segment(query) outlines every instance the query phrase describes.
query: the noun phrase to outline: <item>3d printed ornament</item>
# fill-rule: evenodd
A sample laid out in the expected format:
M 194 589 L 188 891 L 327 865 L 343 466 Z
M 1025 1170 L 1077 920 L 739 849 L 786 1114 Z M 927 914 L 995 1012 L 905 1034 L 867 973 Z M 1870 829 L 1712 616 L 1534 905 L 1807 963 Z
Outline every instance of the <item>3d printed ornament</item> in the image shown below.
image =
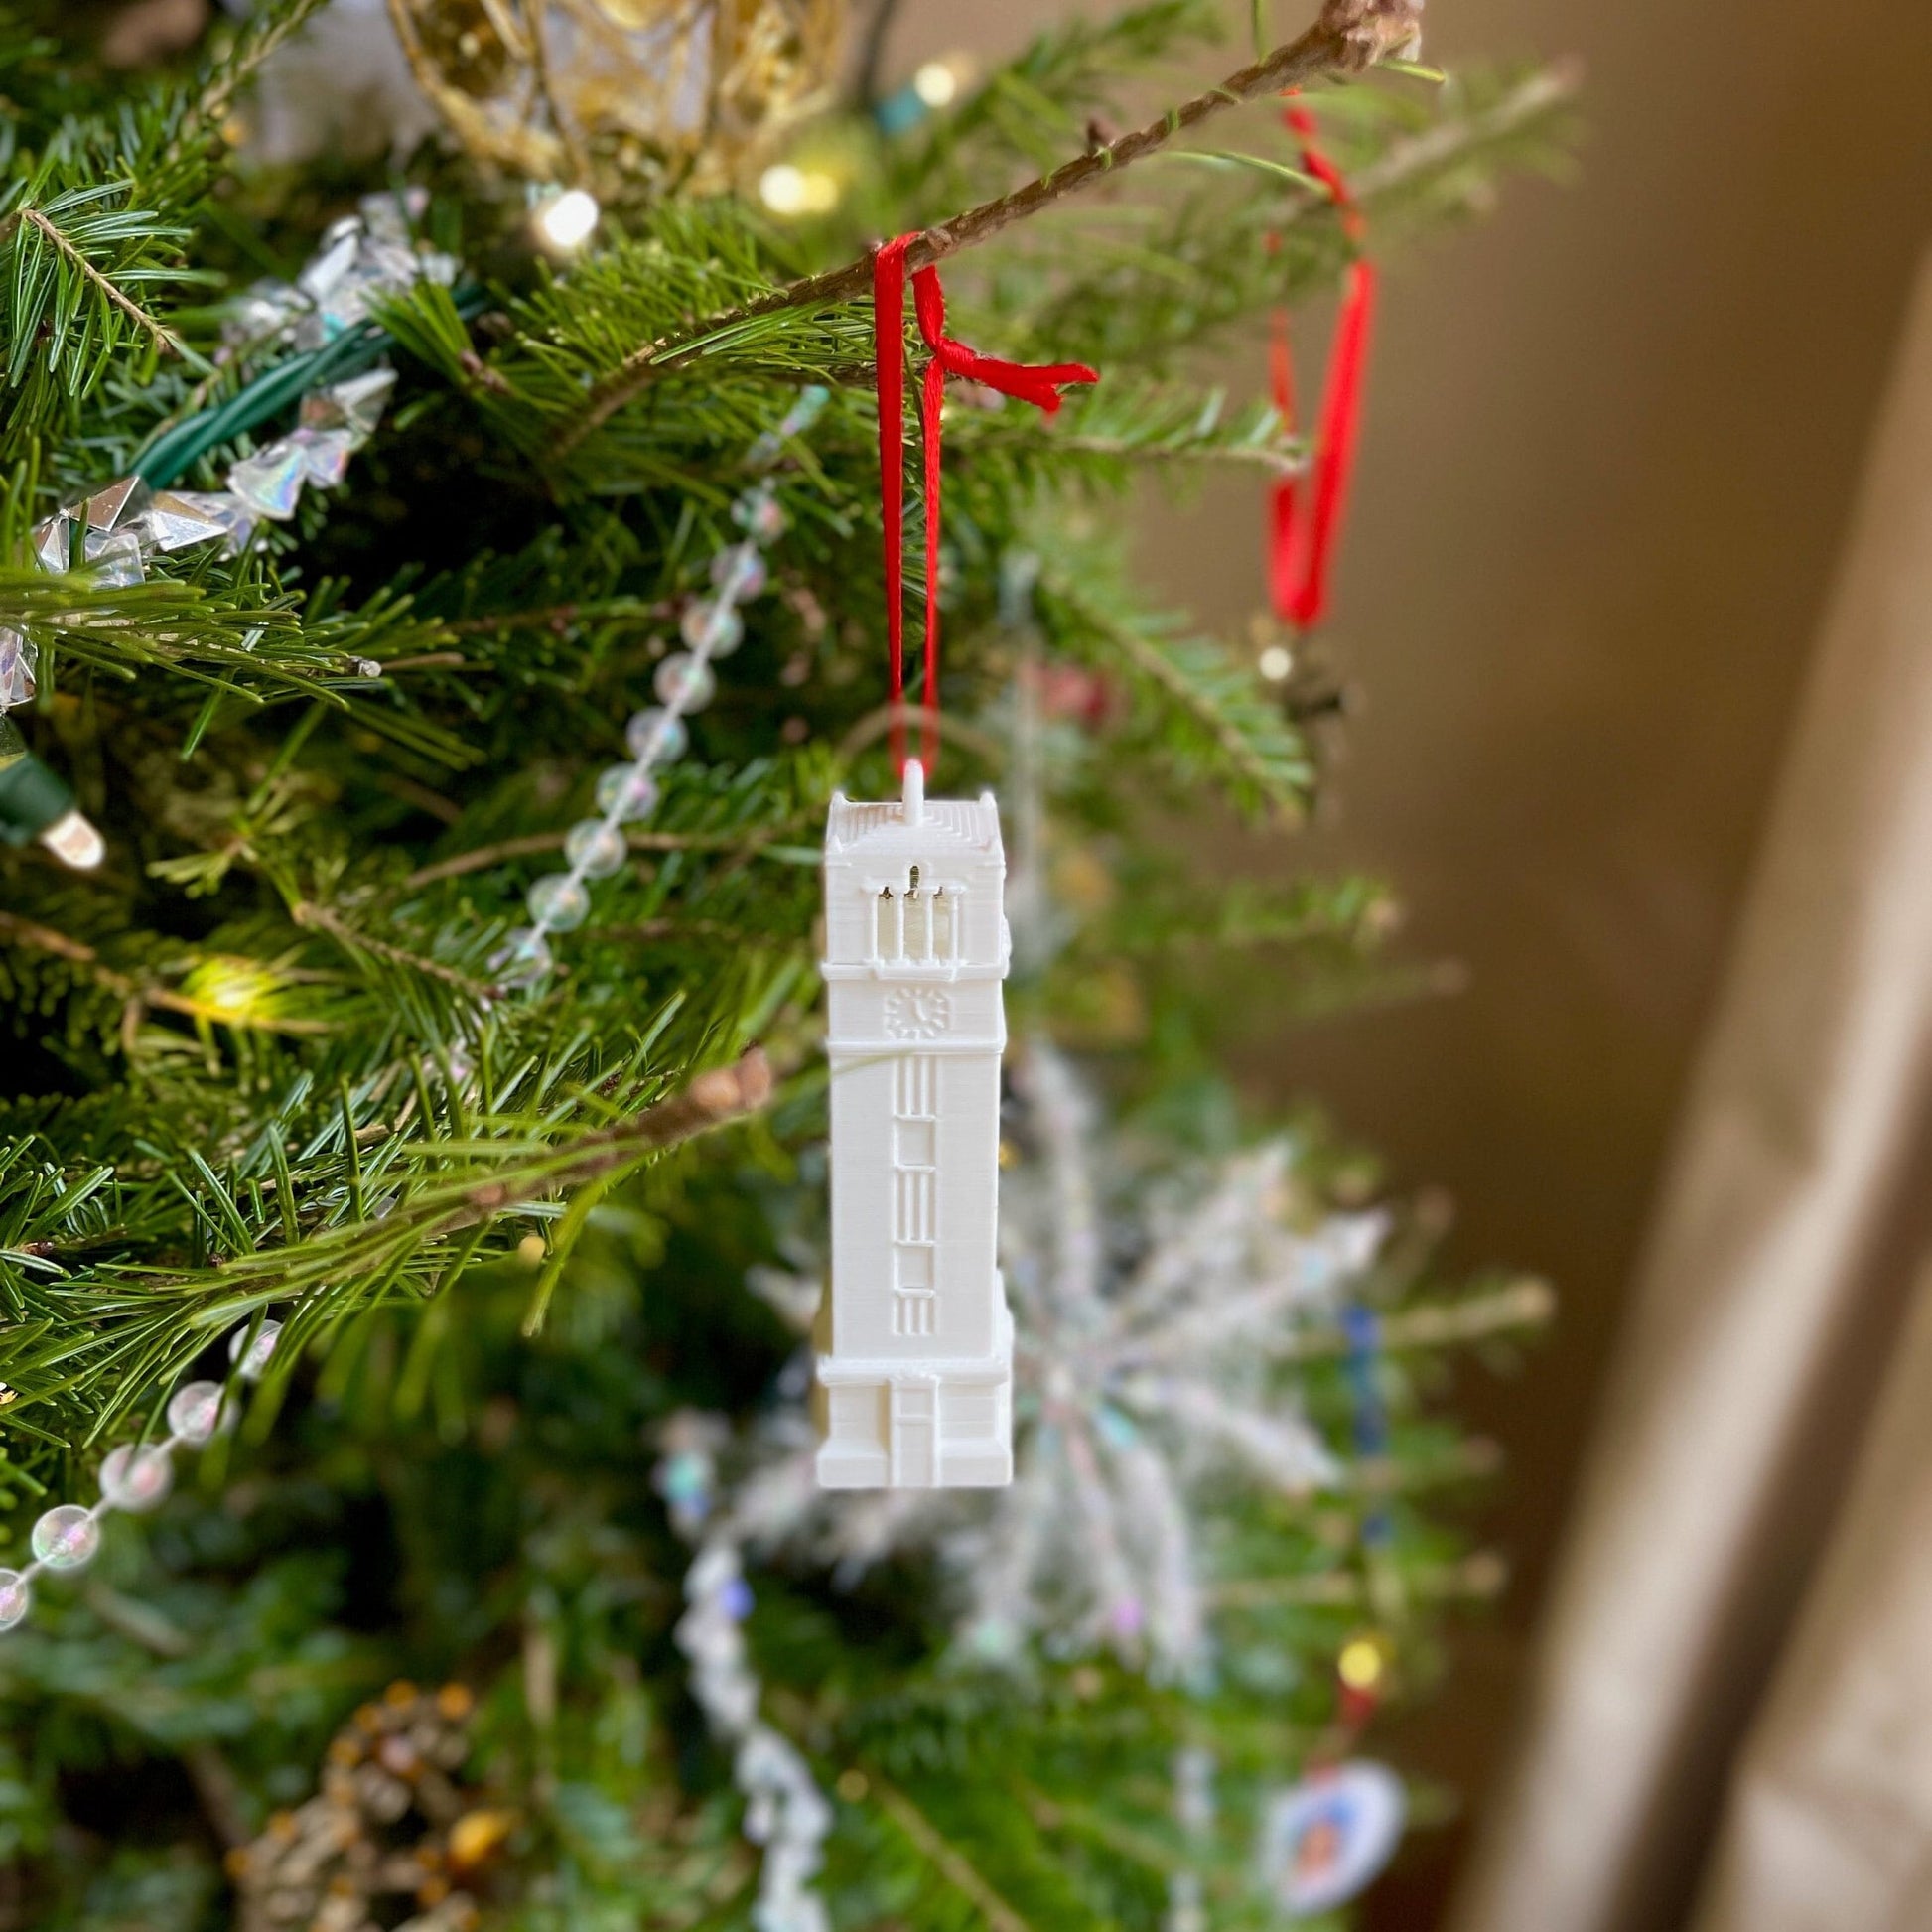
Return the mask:
M 906 761 L 902 802 L 857 803 L 835 795 L 828 820 L 824 863 L 831 1115 L 832 1284 L 817 1341 L 824 1428 L 816 1474 L 825 1488 L 1004 1486 L 1012 1481 L 1012 1323 L 996 1253 L 1001 1057 L 1005 1042 L 1003 991 L 1011 947 L 1003 906 L 1005 862 L 996 801 L 925 801 L 921 763 Z

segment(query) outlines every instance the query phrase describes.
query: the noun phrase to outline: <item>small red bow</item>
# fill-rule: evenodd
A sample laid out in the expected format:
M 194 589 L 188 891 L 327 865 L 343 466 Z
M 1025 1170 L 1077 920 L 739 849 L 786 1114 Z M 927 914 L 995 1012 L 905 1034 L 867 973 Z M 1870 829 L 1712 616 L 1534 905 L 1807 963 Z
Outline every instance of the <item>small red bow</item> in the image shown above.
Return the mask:
M 931 353 L 920 392 L 920 422 L 924 457 L 926 581 L 921 757 L 929 777 L 937 754 L 941 419 L 944 381 L 949 375 L 968 378 L 1052 414 L 1060 408 L 1062 384 L 1097 382 L 1097 372 L 1081 364 L 1029 365 L 985 355 L 944 334 L 944 297 L 936 266 L 926 266 L 913 273 L 914 308 L 920 334 Z M 902 322 L 906 250 L 914 237 L 908 233 L 881 246 L 874 256 L 875 335 L 886 593 L 895 768 L 902 772 L 905 759 L 904 730 L 898 711 L 903 695 L 903 407 L 905 356 Z

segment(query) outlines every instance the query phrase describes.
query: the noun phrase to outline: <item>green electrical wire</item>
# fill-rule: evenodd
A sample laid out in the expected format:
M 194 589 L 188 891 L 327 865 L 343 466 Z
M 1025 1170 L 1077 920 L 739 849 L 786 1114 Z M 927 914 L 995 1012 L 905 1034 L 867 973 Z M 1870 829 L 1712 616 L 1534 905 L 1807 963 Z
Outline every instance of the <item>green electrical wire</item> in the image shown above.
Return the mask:
M 381 325 L 367 321 L 318 348 L 297 354 L 265 371 L 224 402 L 164 428 L 138 453 L 132 472 L 155 489 L 170 486 L 190 472 L 205 455 L 281 414 L 312 390 L 342 380 L 373 365 L 395 340 Z M 458 289 L 453 300 L 466 321 L 482 311 L 487 298 L 480 287 Z

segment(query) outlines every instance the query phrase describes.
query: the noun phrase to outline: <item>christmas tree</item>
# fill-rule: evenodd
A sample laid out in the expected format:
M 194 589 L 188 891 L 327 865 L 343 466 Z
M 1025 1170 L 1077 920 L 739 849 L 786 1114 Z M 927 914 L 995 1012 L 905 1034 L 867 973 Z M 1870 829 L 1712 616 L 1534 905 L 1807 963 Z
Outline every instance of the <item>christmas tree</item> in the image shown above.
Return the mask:
M 1229 25 L 1196 0 L 1056 28 L 977 81 L 940 67 L 896 92 L 842 81 L 840 9 L 824 0 L 634 8 L 607 0 L 392 0 L 392 23 L 271 0 L 235 24 L 15 5 L 1 13 L 0 982 L 13 1024 L 0 1084 L 0 1480 L 8 1538 L 0 1580 L 0 1922 L 53 1927 L 1256 1927 L 1345 1896 L 1386 1854 L 1395 1820 L 1329 1816 L 1375 1709 L 1427 1687 L 1446 1614 L 1496 1582 L 1457 1524 L 1483 1457 L 1432 1401 L 1449 1349 L 1510 1337 L 1542 1311 L 1535 1284 L 1443 1279 L 1437 1221 L 1310 1114 L 1258 1119 L 1217 1072 L 1235 954 L 1265 971 L 1277 1015 L 1400 983 L 1381 887 L 1295 873 L 1224 889 L 1187 857 L 1232 812 L 1286 838 L 1313 804 L 1335 677 L 1301 635 L 1220 641 L 1154 606 L 1132 575 L 1129 491 L 1229 466 L 1291 492 L 1336 431 L 1223 399 L 1270 311 L 1337 287 L 1359 260 L 1487 207 L 1498 174 L 1562 154 L 1564 87 L 1535 69 L 1439 74 L 1416 64 L 1417 0 L 1340 0 L 1279 47 L 1255 9 L 1253 60 L 1186 100 L 1166 95 Z M 817 971 L 820 843 L 833 794 L 887 799 L 929 718 L 888 684 L 880 398 L 900 361 L 945 413 L 904 427 L 905 600 L 943 611 L 943 790 L 1001 797 L 1014 943 L 1000 1251 L 1017 1324 L 1011 1488 L 818 1490 L 809 1331 L 826 1273 L 826 1109 Z M 376 36 L 411 105 L 373 150 L 318 134 Z M 873 309 L 876 247 L 898 234 L 919 321 Z

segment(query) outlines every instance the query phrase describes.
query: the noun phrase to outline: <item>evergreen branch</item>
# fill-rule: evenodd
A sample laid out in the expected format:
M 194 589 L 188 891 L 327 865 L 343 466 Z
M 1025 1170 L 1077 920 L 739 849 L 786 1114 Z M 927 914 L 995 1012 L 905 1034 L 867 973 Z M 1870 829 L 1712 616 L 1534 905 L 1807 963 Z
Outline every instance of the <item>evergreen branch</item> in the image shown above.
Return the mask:
M 972 1902 L 993 1932 L 1033 1932 L 1029 1924 L 1001 1896 L 969 1861 L 901 1791 L 875 1772 L 873 1781 L 881 1808 L 950 1884 Z
M 178 357 L 198 361 L 174 334 L 154 319 L 89 261 L 39 208 L 20 207 L 0 220 L 0 244 L 4 244 L 24 224 L 41 235 L 112 306 L 153 339 L 159 346 Z
M 608 1177 L 652 1156 L 763 1108 L 772 1094 L 772 1073 L 764 1054 L 755 1047 L 731 1067 L 714 1068 L 695 1077 L 682 1091 L 623 1121 L 530 1153 L 485 1176 L 472 1172 L 429 1186 L 383 1219 L 345 1221 L 288 1246 L 235 1257 L 209 1273 L 154 1280 L 148 1286 L 225 1291 L 213 1319 L 224 1319 L 265 1299 L 301 1294 L 327 1280 L 362 1284 L 394 1273 L 378 1261 L 382 1253 L 420 1252 L 529 1202 Z
M 327 934 L 351 953 L 360 951 L 435 979 L 482 1005 L 501 996 L 500 987 L 480 982 L 447 965 L 354 928 L 332 909 L 309 900 L 297 899 L 289 907 L 289 917 L 297 926 Z
M 1357 1571 L 1340 1570 L 1307 1575 L 1226 1580 L 1206 1587 L 1215 1605 L 1226 1608 L 1295 1607 L 1352 1607 L 1369 1603 L 1372 1592 L 1368 1581 Z M 1499 1593 L 1506 1580 L 1505 1566 L 1493 1553 L 1479 1552 L 1458 1563 L 1425 1565 L 1403 1573 L 1404 1591 L 1426 1600 L 1488 1600 Z
M 1126 460 L 1187 462 L 1259 469 L 1271 477 L 1281 478 L 1297 474 L 1304 462 L 1291 450 L 1259 444 L 1192 442 L 1142 442 L 1125 438 L 1077 434 L 1061 439 L 1061 446 L 1070 453 Z
M 483 634 L 518 628 L 542 628 L 560 632 L 580 621 L 623 618 L 648 622 L 663 621 L 678 613 L 678 600 L 643 602 L 629 598 L 616 598 L 597 602 L 567 601 L 543 607 L 485 614 L 445 621 L 444 627 L 455 634 Z
M 1415 1307 L 1386 1315 L 1380 1322 L 1380 1346 L 1385 1350 L 1433 1350 L 1546 1322 L 1554 1311 L 1555 1300 L 1550 1285 L 1532 1277 L 1452 1305 Z M 1286 1351 L 1286 1358 L 1304 1360 L 1345 1354 L 1352 1344 L 1340 1327 L 1313 1328 Z
M 1164 1877 L 1184 1866 L 1186 1856 L 1147 1834 L 1112 1820 L 1093 1807 L 1070 1796 L 1052 1796 L 1031 1784 L 1023 1783 L 1019 1788 L 1035 1824 L 1042 1833 L 1067 1833 L 1088 1838 L 1104 1847 L 1109 1853 Z
M 1305 809 L 1314 770 L 1303 743 L 1264 692 L 1254 673 L 1211 637 L 1177 635 L 1172 622 L 1104 602 L 1096 580 L 1041 583 L 1037 608 L 1060 643 L 1102 668 L 1121 668 L 1152 698 L 1173 727 L 1163 747 L 1185 775 L 1201 769 L 1219 776 L 1244 806 L 1292 820 Z
M 489 869 L 508 860 L 561 850 L 568 836 L 566 830 L 519 836 L 473 849 L 418 869 L 403 880 L 404 889 L 413 889 L 447 879 Z M 691 850 L 749 854 L 791 831 L 800 830 L 800 822 L 793 821 L 760 830 L 747 837 L 736 833 L 670 833 L 625 828 L 626 844 L 631 851 L 652 852 Z
M 1387 0 L 1364 11 L 1363 0 L 1326 0 L 1320 20 L 1306 33 L 1147 125 L 1091 150 L 1039 178 L 916 234 L 905 253 L 908 274 L 990 239 L 1011 225 L 1125 169 L 1229 107 L 1307 84 L 1317 77 L 1363 71 L 1385 53 L 1414 37 L 1414 17 L 1407 0 Z M 784 311 L 859 300 L 871 289 L 873 258 L 868 254 L 841 267 L 806 277 L 635 349 L 591 388 L 580 413 L 552 440 L 548 454 L 553 462 L 562 458 L 658 376 L 738 326 Z M 1398 12 L 1405 24 L 1399 36 L 1391 36 L 1389 23 Z
M 0 934 L 20 945 L 51 954 L 82 969 L 84 976 L 112 996 L 126 1001 L 132 1014 L 143 1008 L 161 1008 L 201 1022 L 288 1035 L 320 1035 L 331 1031 L 328 1022 L 270 1015 L 227 1007 L 214 1001 L 197 999 L 148 980 L 139 980 L 108 965 L 94 948 L 58 930 L 0 909 Z
M 1480 143 L 1497 141 L 1531 126 L 1575 99 L 1582 73 L 1574 63 L 1558 62 L 1528 74 L 1494 101 L 1462 121 L 1447 120 L 1392 147 L 1382 159 L 1360 170 L 1352 184 L 1357 200 L 1367 205 L 1458 158 Z
M 872 709 L 853 724 L 838 744 L 837 755 L 841 764 L 850 763 L 866 747 L 884 738 L 896 725 L 915 730 L 933 722 L 923 705 L 913 702 L 887 703 Z M 1009 755 L 1008 747 L 996 736 L 948 716 L 942 726 L 943 737 L 964 746 L 995 766 L 1005 763 Z
M 166 154 L 169 161 L 181 158 L 194 131 L 219 127 L 237 91 L 258 72 L 263 64 L 329 0 L 280 0 L 280 4 L 253 9 L 224 51 L 207 67 L 188 90 L 188 110 L 181 129 Z

